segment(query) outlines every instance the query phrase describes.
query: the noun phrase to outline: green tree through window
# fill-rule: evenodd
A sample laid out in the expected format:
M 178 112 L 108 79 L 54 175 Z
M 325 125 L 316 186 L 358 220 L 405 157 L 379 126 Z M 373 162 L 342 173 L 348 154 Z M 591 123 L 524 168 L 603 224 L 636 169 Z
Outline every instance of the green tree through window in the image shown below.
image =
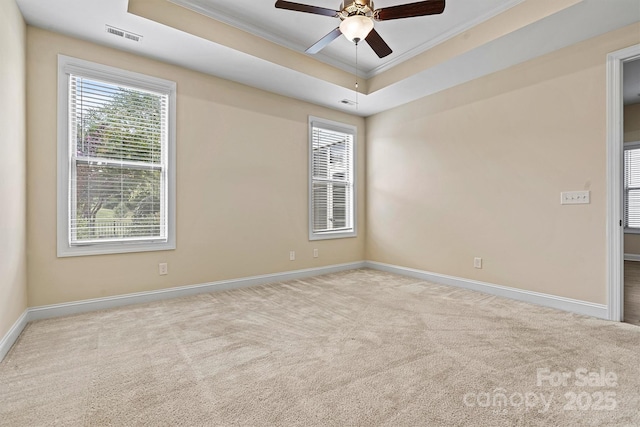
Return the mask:
M 176 248 L 175 199 L 175 164 L 176 160 L 175 135 L 176 82 L 163 79 L 63 55 L 58 55 L 58 130 L 57 223 L 57 253 L 58 257 L 168 250 Z
M 75 130 L 75 152 L 72 156 L 73 196 L 71 223 L 71 241 L 80 243 L 100 240 L 137 238 L 144 237 L 153 238 L 162 237 L 164 216 L 162 199 L 163 169 L 163 113 L 166 117 L 166 96 L 139 90 L 121 87 L 98 81 L 72 76 L 70 107 Z

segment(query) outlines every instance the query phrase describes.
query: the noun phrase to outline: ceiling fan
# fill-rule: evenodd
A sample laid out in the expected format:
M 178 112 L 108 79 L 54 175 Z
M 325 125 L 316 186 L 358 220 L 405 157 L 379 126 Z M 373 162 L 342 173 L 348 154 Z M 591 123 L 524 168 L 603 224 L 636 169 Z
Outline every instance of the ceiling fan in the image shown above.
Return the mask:
M 339 11 L 315 6 L 296 3 L 284 0 L 277 0 L 275 4 L 276 8 L 309 13 L 339 18 L 341 22 L 339 27 L 330 32 L 304 52 L 314 54 L 318 52 L 338 37 L 343 34 L 351 41 L 358 43 L 363 38 L 381 59 L 392 53 L 392 50 L 373 27 L 375 21 L 384 21 L 396 19 L 438 14 L 443 13 L 445 6 L 445 0 L 428 0 L 378 9 L 374 9 L 373 0 L 355 0 L 343 2 Z

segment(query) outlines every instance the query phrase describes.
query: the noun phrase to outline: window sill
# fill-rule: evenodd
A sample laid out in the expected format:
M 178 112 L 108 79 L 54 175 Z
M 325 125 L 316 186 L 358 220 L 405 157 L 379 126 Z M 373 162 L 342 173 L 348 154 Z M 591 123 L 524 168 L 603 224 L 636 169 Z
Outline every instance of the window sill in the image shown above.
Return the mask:
M 118 243 L 114 244 L 97 244 L 72 246 L 64 245 L 58 247 L 57 254 L 58 258 L 63 257 L 86 256 L 112 254 L 129 253 L 154 251 L 175 250 L 177 246 L 172 242 L 159 242 L 157 243 L 134 243 L 122 244 Z
M 328 232 L 320 233 L 310 233 L 309 238 L 310 241 L 325 240 L 333 239 L 346 238 L 357 237 L 357 234 L 355 230 L 349 231 Z

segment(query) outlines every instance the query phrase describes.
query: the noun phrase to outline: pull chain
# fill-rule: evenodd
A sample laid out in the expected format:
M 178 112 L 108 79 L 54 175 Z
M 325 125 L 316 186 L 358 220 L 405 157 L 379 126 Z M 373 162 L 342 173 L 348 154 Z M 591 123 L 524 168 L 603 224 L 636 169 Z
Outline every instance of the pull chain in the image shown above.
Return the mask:
M 355 93 L 356 111 L 358 108 L 358 45 L 359 39 L 355 39 L 356 52 L 355 53 Z

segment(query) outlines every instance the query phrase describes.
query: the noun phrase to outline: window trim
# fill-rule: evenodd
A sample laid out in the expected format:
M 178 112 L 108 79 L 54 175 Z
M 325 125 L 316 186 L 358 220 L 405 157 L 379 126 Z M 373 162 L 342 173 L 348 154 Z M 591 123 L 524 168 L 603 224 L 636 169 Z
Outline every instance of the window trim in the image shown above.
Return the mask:
M 57 148 L 57 256 L 61 257 L 171 250 L 176 249 L 176 205 L 175 201 L 176 153 L 175 145 L 176 137 L 176 83 L 170 81 L 63 55 L 58 55 L 58 61 Z M 71 170 L 68 139 L 69 125 L 68 111 L 70 74 L 76 74 L 81 76 L 163 93 L 168 94 L 167 142 L 167 239 L 162 241 L 146 240 L 141 241 L 76 245 L 71 245 L 69 239 L 70 192 L 69 183 Z
M 357 237 L 357 217 L 358 219 L 357 192 L 357 127 L 343 123 L 312 116 L 308 116 L 308 121 L 308 190 L 308 232 L 310 241 L 343 238 Z M 318 233 L 313 230 L 314 217 L 313 216 L 313 126 L 344 133 L 351 134 L 353 138 L 352 157 L 352 183 L 352 225 L 351 229 L 345 230 L 324 232 Z
M 623 230 L 624 234 L 640 234 L 640 228 L 627 227 L 627 208 L 626 210 L 628 196 L 628 192 L 626 186 L 626 171 L 624 161 L 623 162 L 623 195 L 622 199 L 623 204 L 622 209 L 623 219 Z M 636 141 L 632 142 L 625 142 L 623 145 L 623 157 L 624 159 L 625 152 L 629 150 L 635 150 L 640 149 L 640 141 Z

